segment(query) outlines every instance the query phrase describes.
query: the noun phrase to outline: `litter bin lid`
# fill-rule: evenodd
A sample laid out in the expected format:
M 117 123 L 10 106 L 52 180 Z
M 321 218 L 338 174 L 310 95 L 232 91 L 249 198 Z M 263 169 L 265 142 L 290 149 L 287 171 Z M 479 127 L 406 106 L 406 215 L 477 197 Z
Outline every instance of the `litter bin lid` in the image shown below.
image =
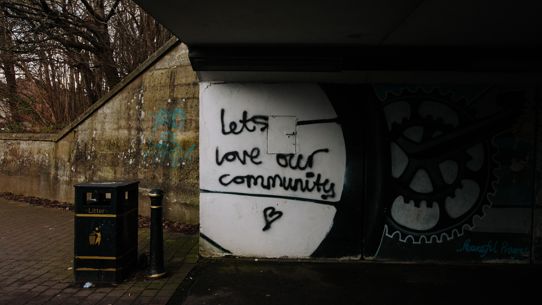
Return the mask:
M 94 181 L 96 182 L 91 182 L 75 184 L 74 186 L 79 187 L 102 187 L 100 188 L 107 187 L 115 188 L 118 187 L 122 187 L 130 185 L 139 183 L 139 181 Z

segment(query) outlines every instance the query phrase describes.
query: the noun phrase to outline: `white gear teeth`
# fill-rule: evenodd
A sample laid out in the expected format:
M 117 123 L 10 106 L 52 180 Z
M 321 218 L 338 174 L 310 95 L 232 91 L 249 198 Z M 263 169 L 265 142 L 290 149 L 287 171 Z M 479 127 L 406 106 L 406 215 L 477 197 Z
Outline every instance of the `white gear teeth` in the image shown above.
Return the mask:
M 422 244 L 441 243 L 461 237 L 468 231 L 472 231 L 475 225 L 475 221 L 483 218 L 486 214 L 487 209 L 491 207 L 500 178 L 499 171 L 501 166 L 496 159 L 496 144 L 493 140 L 484 140 L 465 151 L 460 150 L 457 155 L 442 161 L 457 162 L 456 180 L 452 181 L 452 175 L 443 181 L 449 186 L 433 185 L 437 189 L 424 195 L 409 189 L 407 183 L 406 188 L 401 188 L 407 179 L 401 175 L 408 170 L 396 164 L 396 170 L 392 176 L 394 182 L 399 186 L 393 196 L 402 196 L 405 204 L 418 203 L 422 207 L 421 201 L 430 201 L 445 211 L 445 200 L 449 198 L 456 199 L 457 182 L 463 179 L 471 179 L 478 185 L 479 191 L 476 202 L 467 208 L 463 207 L 461 211 L 455 211 L 455 217 L 443 218 L 444 222 L 434 228 L 426 230 L 419 230 L 407 227 L 397 222 L 389 215 L 384 232 L 385 236 L 398 240 L 403 243 L 416 244 Z M 392 136 L 391 143 L 397 145 L 395 136 L 415 142 L 410 132 L 406 136 L 403 129 L 418 126 L 438 126 L 433 133 L 440 131 L 441 135 L 451 131 L 458 126 L 474 120 L 470 113 L 472 106 L 467 99 L 455 96 L 451 90 L 444 92 L 436 88 L 409 87 L 385 92 L 383 102 L 389 129 Z M 423 169 L 425 163 L 412 157 L 407 161 Z M 395 108 L 397 103 L 408 104 L 409 108 L 403 104 L 400 108 L 408 108 L 408 114 Z M 482 156 L 471 149 L 475 148 L 482 149 Z M 431 178 L 436 172 L 429 171 Z M 474 153 L 478 159 L 472 161 Z

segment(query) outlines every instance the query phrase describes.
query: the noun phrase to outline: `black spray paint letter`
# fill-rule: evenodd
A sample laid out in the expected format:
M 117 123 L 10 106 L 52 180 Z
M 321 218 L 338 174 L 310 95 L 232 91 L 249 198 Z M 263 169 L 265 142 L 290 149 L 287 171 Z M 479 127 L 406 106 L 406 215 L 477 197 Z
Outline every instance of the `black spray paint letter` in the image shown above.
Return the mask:
M 266 231 L 270 229 L 273 222 L 274 222 L 283 216 L 283 212 L 282 211 L 278 211 L 273 207 L 268 207 L 263 210 L 264 222 L 265 220 L 265 225 L 262 231 Z
M 247 165 L 247 160 L 254 164 L 258 165 L 262 163 L 259 159 L 260 153 L 260 149 L 256 147 L 249 151 L 245 150 L 241 152 L 235 151 L 226 152 L 224 155 L 220 156 L 219 148 L 216 146 L 215 155 L 215 161 L 217 165 L 221 166 L 225 161 L 229 162 L 233 162 L 237 160 L 243 165 Z
M 276 154 L 276 161 L 278 165 L 284 168 L 289 167 L 290 169 L 297 170 L 297 169 L 302 170 L 313 167 L 314 160 L 314 156 L 318 153 L 323 152 L 328 153 L 330 149 L 320 149 L 316 150 L 309 155 L 305 163 L 303 163 L 304 155 L 302 154 Z
M 227 135 L 232 134 L 237 135 L 241 133 L 246 130 L 248 132 L 255 132 L 257 125 L 262 126 L 259 131 L 265 131 L 268 126 L 268 117 L 260 115 L 255 115 L 249 118 L 247 111 L 243 111 L 242 118 L 237 121 L 232 121 L 227 124 L 224 121 L 225 109 L 221 109 L 221 130 L 223 135 Z

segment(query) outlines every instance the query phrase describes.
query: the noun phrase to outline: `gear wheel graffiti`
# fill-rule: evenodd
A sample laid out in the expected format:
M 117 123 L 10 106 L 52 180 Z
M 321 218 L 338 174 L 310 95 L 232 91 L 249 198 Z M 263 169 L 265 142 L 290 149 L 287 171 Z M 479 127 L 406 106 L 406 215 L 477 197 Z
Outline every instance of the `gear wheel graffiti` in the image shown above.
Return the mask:
M 404 90 L 398 94 L 388 94 L 384 100 L 384 110 L 388 124 L 390 142 L 392 174 L 390 200 L 386 209 L 387 224 L 384 233 L 389 237 L 396 238 L 403 242 L 418 243 L 441 242 L 455 238 L 464 234 L 465 229 L 472 229 L 475 217 L 484 217 L 484 210 L 491 205 L 487 195 L 494 192 L 493 184 L 498 178 L 492 173 L 498 164 L 494 161 L 495 149 L 487 136 L 474 141 L 465 141 L 465 144 L 451 146 L 446 144 L 446 139 L 454 139 L 456 131 L 476 121 L 465 101 L 453 101 L 451 94 L 442 94 L 438 90 L 426 91 L 419 89 L 415 91 Z

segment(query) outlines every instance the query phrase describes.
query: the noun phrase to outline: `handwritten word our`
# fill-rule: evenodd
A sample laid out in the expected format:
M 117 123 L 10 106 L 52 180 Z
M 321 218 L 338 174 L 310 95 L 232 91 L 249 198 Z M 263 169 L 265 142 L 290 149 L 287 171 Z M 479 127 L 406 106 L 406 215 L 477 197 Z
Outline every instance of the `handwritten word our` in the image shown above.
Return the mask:
M 314 151 L 309 155 L 303 164 L 304 154 L 277 154 L 276 159 L 277 164 L 285 169 L 287 167 L 294 170 L 304 170 L 308 168 L 313 168 L 314 157 L 317 153 L 321 153 L 323 152 L 328 153 L 330 149 L 319 149 Z

